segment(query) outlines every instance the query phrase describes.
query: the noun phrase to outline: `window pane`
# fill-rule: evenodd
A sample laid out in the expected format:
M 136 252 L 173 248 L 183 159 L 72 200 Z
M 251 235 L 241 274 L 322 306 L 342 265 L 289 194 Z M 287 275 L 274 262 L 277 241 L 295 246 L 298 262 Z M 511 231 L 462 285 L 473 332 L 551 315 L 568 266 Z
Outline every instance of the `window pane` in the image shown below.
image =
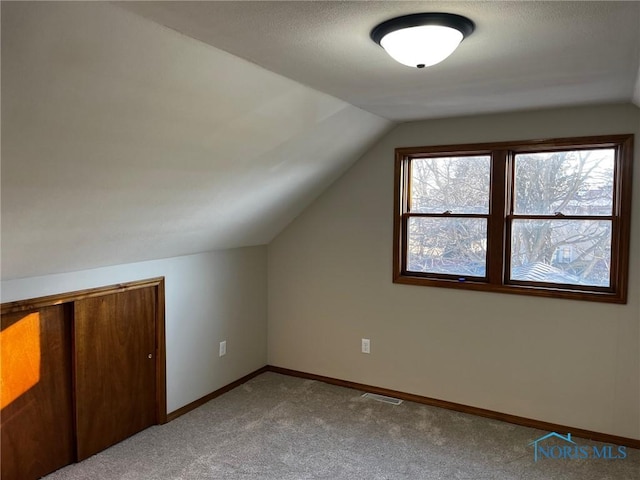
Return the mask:
M 414 218 L 409 218 L 408 235 L 407 267 L 409 271 L 428 273 L 438 273 L 465 276 L 485 277 L 486 273 L 486 242 L 487 222 L 485 218 Z
M 448 157 L 421 159 L 415 159 L 411 161 L 411 211 L 419 213 L 442 213 L 449 210 L 453 213 L 480 214 L 487 214 L 489 209 L 490 156 L 474 156 L 472 157 Z
M 550 152 L 515 155 L 515 210 L 516 214 L 548 215 L 560 212 L 566 215 L 611 215 L 612 211 L 614 158 L 615 153 L 614 149 L 598 149 L 557 152 Z
M 514 220 L 512 230 L 511 279 L 517 280 L 608 287 L 610 283 L 611 243 L 611 221 L 605 220 Z

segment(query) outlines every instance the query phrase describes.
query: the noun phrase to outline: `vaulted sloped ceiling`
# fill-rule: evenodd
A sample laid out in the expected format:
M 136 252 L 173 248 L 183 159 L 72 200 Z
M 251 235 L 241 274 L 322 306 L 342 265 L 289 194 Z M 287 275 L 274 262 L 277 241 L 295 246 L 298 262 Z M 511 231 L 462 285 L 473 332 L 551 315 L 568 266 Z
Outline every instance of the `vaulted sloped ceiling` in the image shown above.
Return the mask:
M 215 249 L 267 243 L 398 121 L 562 106 L 634 101 L 640 107 L 640 2 L 589 1 L 547 2 L 416 1 L 50 2 L 2 2 L 2 138 L 1 219 L 2 279 L 10 279 L 181 255 Z M 398 65 L 368 38 L 371 27 L 396 15 L 428 11 L 443 11 L 469 16 L 476 24 L 476 30 L 447 61 L 423 71 Z
M 10 279 L 167 257 L 216 249 L 267 243 L 392 126 L 391 122 L 112 5 L 89 2 L 2 2 L 2 279 Z

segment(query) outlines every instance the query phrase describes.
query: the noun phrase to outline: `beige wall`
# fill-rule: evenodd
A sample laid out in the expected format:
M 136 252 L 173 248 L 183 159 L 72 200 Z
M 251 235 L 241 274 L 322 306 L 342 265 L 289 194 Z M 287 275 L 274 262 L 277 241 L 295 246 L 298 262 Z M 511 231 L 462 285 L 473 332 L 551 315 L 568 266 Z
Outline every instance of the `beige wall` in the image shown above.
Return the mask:
M 393 389 L 527 417 L 640 439 L 640 301 L 640 164 L 635 169 L 629 304 L 617 305 L 492 293 L 397 285 L 391 282 L 392 251 L 393 153 L 394 147 L 515 140 L 620 133 L 636 133 L 636 158 L 640 158 L 640 109 L 629 104 L 471 117 L 402 124 L 384 138 L 270 244 L 268 255 L 268 360 L 270 364 Z M 360 338 L 371 338 L 371 355 L 360 354 Z

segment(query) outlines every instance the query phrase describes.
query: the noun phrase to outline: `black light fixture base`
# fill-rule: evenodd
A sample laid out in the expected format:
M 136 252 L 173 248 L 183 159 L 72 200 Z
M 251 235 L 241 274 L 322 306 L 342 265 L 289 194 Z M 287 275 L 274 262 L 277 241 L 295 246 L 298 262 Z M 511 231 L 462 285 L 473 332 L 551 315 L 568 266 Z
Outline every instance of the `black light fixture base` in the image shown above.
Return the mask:
M 465 38 L 473 32 L 475 28 L 474 22 L 463 16 L 453 14 L 437 12 L 421 13 L 407 15 L 394 18 L 386 21 L 378 25 L 371 31 L 370 36 L 373 41 L 379 45 L 383 37 L 388 34 L 397 30 L 419 26 L 434 25 L 450 27 L 459 30 Z

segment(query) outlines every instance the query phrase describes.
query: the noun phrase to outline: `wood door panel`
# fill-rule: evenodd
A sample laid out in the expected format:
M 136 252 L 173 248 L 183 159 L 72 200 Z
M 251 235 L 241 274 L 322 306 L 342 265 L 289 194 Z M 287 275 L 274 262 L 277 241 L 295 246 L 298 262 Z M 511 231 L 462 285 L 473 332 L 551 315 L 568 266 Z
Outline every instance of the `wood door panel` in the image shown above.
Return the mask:
M 146 287 L 98 297 L 85 299 L 74 302 L 74 327 L 75 349 L 74 361 L 76 385 L 76 419 L 78 460 L 84 459 L 156 423 L 156 399 L 155 287 Z
M 69 305 L 42 307 L 38 310 L 3 315 L 1 321 L 2 336 L 0 345 L 2 361 L 1 409 L 1 456 L 3 480 L 23 480 L 36 479 L 75 461 L 75 448 L 73 430 L 73 414 L 71 356 L 71 309 Z

